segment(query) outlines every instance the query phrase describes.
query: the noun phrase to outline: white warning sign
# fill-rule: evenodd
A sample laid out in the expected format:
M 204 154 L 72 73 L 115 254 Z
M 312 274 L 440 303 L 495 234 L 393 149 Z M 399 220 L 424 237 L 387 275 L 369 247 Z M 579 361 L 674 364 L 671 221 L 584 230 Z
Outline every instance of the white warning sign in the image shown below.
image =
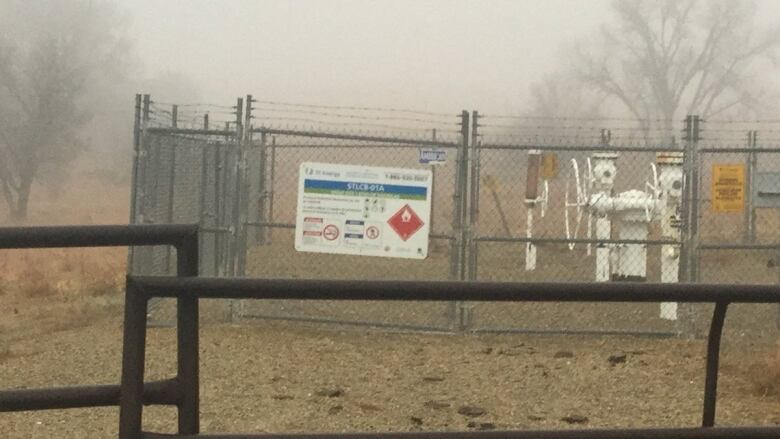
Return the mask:
M 427 256 L 430 218 L 432 174 L 430 170 L 371 167 L 350 165 L 315 163 L 302 163 L 299 173 L 295 245 L 297 251 L 422 259 Z

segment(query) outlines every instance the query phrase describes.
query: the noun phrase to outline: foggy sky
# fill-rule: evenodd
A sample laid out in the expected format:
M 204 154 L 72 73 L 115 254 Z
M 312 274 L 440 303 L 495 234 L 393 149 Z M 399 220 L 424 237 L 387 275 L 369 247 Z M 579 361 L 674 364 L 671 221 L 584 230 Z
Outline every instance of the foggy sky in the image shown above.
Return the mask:
M 384 106 L 439 111 L 475 109 L 485 112 L 515 113 L 525 108 L 529 85 L 561 64 L 561 48 L 598 31 L 598 27 L 609 19 L 609 0 L 489 0 L 305 0 L 281 1 L 235 0 L 228 2 L 204 0 L 120 0 L 133 20 L 132 31 L 147 76 L 171 71 L 189 77 L 198 88 L 203 101 L 214 103 L 232 102 L 233 97 L 250 93 L 261 99 L 322 104 Z M 771 24 L 780 16 L 780 2 L 769 0 L 759 2 L 762 19 Z

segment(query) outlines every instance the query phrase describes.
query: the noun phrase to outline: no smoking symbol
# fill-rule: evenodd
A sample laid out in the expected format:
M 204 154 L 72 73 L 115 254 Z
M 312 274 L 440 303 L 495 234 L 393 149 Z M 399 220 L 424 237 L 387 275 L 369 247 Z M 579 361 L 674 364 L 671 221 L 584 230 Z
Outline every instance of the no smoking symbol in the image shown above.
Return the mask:
M 323 231 L 323 236 L 326 240 L 330 241 L 334 241 L 335 240 L 339 237 L 340 233 L 338 228 L 334 225 L 330 224 L 325 227 Z
M 370 226 L 366 231 L 366 237 L 370 239 L 376 239 L 378 238 L 380 233 L 378 228 L 375 226 Z

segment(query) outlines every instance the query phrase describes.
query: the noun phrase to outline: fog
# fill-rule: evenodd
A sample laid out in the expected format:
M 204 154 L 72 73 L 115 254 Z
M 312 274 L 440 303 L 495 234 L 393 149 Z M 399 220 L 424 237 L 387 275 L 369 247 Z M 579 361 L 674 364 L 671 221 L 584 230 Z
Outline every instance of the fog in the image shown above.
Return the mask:
M 225 3 L 206 0 L 182 1 L 122 0 L 133 18 L 132 31 L 147 74 L 174 70 L 191 78 L 206 101 L 217 102 L 250 92 L 265 98 L 299 102 L 395 106 L 442 111 L 476 108 L 486 112 L 513 112 L 522 109 L 530 85 L 560 64 L 562 47 L 597 32 L 599 26 L 609 20 L 611 1 L 539 0 L 497 1 L 330 0 L 264 1 L 242 0 Z M 764 21 L 780 16 L 780 3 L 772 0 L 759 2 Z
M 777 117 L 780 3 L 775 0 L 694 2 L 691 20 L 684 19 L 683 57 L 671 59 L 672 69 L 655 71 L 632 57 L 632 44 L 641 44 L 636 25 L 648 24 L 659 33 L 659 10 L 672 10 L 678 17 L 690 2 L 643 2 L 603 0 L 471 0 L 326 0 L 236 0 L 228 3 L 208 0 L 0 0 L 0 130 L 5 138 L 0 144 L 0 163 L 9 163 L 0 180 L 19 187 L 23 172 L 34 175 L 29 181 L 57 181 L 66 168 L 60 164 L 103 154 L 121 169 L 128 169 L 134 93 L 150 93 L 157 103 L 232 105 L 236 97 L 252 93 L 257 100 L 320 105 L 398 108 L 455 114 L 462 110 L 478 110 L 482 115 L 512 114 L 595 118 L 609 116 L 632 118 L 646 131 L 657 129 L 668 135 L 672 126 L 650 127 L 648 121 L 680 121 L 687 112 L 704 108 L 702 115 L 718 114 L 705 103 L 710 101 L 729 105 L 735 98 L 739 107 L 721 117 Z M 656 90 L 654 82 L 671 82 L 701 50 L 710 14 L 727 31 L 718 46 L 714 63 L 695 66 L 695 80 L 676 90 Z M 631 102 L 624 102 L 601 82 L 583 80 L 584 73 L 570 71 L 592 62 L 591 71 L 614 67 Z M 737 63 L 736 73 L 729 71 L 729 63 L 740 59 L 746 43 L 757 44 L 774 29 L 775 40 L 747 62 Z M 631 31 L 630 17 L 620 15 L 620 6 L 630 4 L 640 17 Z M 696 80 L 702 89 L 724 95 L 697 97 Z M 630 110 L 635 102 L 648 108 L 645 112 Z M 662 102 L 668 93 L 679 94 L 672 102 Z M 649 60 L 652 49 L 637 51 Z M 42 132 L 33 140 L 23 133 Z
M 521 109 L 530 85 L 560 64 L 560 48 L 582 36 L 596 31 L 608 13 L 610 1 L 531 0 L 519 1 L 364 1 L 356 0 L 322 1 L 232 1 L 230 5 L 206 0 L 186 1 L 124 0 L 124 4 L 133 18 L 132 31 L 147 76 L 172 70 L 190 77 L 203 98 L 210 102 L 222 102 L 249 92 L 266 99 L 345 105 L 377 105 L 443 111 L 477 108 L 483 111 L 513 112 Z

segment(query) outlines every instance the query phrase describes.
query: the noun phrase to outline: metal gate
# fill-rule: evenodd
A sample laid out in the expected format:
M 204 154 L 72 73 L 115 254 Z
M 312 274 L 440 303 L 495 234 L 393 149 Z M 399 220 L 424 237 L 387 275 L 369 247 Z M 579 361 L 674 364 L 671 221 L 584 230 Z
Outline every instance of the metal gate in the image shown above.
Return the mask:
M 466 250 L 464 229 L 469 113 L 436 116 L 439 129 L 395 128 L 386 131 L 303 129 L 254 126 L 260 118 L 251 95 L 237 101 L 234 107 L 199 106 L 183 117 L 190 106 L 156 103 L 147 95 L 137 97 L 131 222 L 140 224 L 197 223 L 202 229 L 200 274 L 233 277 L 428 280 L 463 279 Z M 434 147 L 446 153 L 447 161 L 432 168 L 435 181 L 432 197 L 430 246 L 428 258 L 423 261 L 298 253 L 293 246 L 298 167 L 304 161 L 420 169 L 420 149 Z M 455 303 L 394 303 L 306 301 L 267 301 L 247 303 L 231 302 L 228 313 L 231 318 L 260 318 L 427 330 L 449 330 L 462 327 L 462 309 Z M 175 257 L 168 248 L 131 249 L 131 272 L 135 274 L 171 274 L 175 267 Z M 151 306 L 156 321 L 170 321 L 172 307 L 157 301 Z M 214 114 L 227 115 L 228 120 L 218 120 Z M 392 118 L 415 120 L 404 114 Z
M 247 185 L 249 197 L 246 204 L 248 210 L 240 274 L 252 277 L 285 278 L 416 280 L 442 280 L 459 278 L 461 259 L 459 230 L 462 206 L 460 185 L 465 183 L 460 157 L 466 152 L 463 137 L 456 134 L 429 133 L 431 137 L 393 134 L 381 135 L 352 132 L 335 133 L 312 130 L 297 130 L 259 127 L 251 130 L 252 137 L 247 155 Z M 317 254 L 297 252 L 294 247 L 298 170 L 302 161 L 420 169 L 419 150 L 431 147 L 440 148 L 448 158 L 445 164 L 431 166 L 435 181 L 432 195 L 430 247 L 428 258 L 419 260 Z M 238 306 L 238 316 L 246 317 L 365 325 L 406 329 L 447 330 L 459 325 L 456 303 L 405 303 L 306 301 L 282 300 L 276 301 L 249 301 Z

